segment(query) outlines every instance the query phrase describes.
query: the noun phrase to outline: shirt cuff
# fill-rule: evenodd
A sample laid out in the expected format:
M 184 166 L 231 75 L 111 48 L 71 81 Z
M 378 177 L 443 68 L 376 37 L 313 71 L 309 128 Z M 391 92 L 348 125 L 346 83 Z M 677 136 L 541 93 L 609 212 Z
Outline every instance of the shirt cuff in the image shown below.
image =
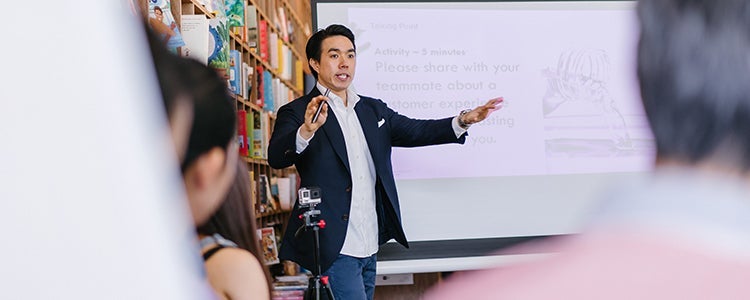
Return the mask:
M 306 140 L 301 136 L 300 132 L 301 128 L 299 128 L 296 135 L 296 150 L 297 154 L 299 154 L 303 152 L 309 144 L 309 142 L 314 136 L 314 132 L 313 134 L 310 138 Z
M 460 138 L 463 134 L 467 132 L 467 129 L 465 129 L 459 126 L 458 121 L 458 116 L 454 117 L 451 123 L 452 125 L 452 127 L 457 138 Z M 298 136 L 299 138 L 299 134 L 298 132 Z

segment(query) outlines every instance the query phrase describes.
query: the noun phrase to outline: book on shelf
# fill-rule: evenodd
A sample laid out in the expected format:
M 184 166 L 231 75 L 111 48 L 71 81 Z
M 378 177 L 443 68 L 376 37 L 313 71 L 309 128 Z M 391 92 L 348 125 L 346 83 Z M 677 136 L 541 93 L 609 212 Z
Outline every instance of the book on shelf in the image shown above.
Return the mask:
M 263 86 L 259 88 L 263 90 L 263 106 L 262 106 L 265 111 L 274 111 L 275 108 L 274 105 L 273 83 L 273 78 L 271 72 L 264 69 L 262 78 L 263 82 Z
M 258 194 L 258 201 L 256 209 L 260 214 L 262 214 L 268 211 L 269 194 L 266 193 L 265 187 L 267 180 L 267 176 L 264 174 L 260 174 L 258 177 L 258 184 L 257 188 Z
M 260 113 L 261 121 L 261 151 L 262 151 L 261 155 L 263 159 L 267 159 L 268 147 L 269 142 L 271 134 L 270 117 L 269 113 L 265 112 Z
M 257 185 L 254 174 L 255 174 L 253 170 L 248 170 L 249 174 L 250 183 L 249 181 L 250 186 L 251 200 L 251 209 L 255 210 L 258 204 L 257 193 Z
M 295 34 L 295 26 L 293 21 L 292 23 L 291 19 L 288 23 L 287 28 L 288 26 L 288 32 L 289 38 L 288 42 L 293 43 L 296 41 Z
M 257 48 L 258 32 L 258 24 L 257 11 L 255 5 L 247 5 L 245 9 L 245 17 L 246 41 L 248 45 L 251 49 Z
M 278 9 L 278 19 L 279 27 L 281 34 L 281 38 L 288 43 L 289 39 L 288 20 L 286 16 L 285 10 L 283 6 L 279 6 Z
M 272 194 L 270 180 L 266 174 L 260 174 L 258 180 L 258 204 L 257 211 L 260 213 L 265 213 L 278 210 L 278 206 Z
M 263 87 L 264 87 L 263 83 L 264 79 L 264 70 L 262 66 L 258 66 L 257 68 L 256 85 L 257 97 L 255 103 L 258 106 L 262 108 L 264 107 L 265 103 L 264 91 Z
M 183 15 L 181 18 L 181 27 L 183 39 L 185 43 L 181 50 L 181 55 L 198 61 L 206 65 L 208 64 L 209 50 L 209 20 L 203 15 Z
M 310 276 L 306 274 L 300 274 L 302 275 L 287 276 L 275 276 L 275 280 L 272 285 L 272 299 L 297 299 L 302 300 L 309 283 Z
M 230 91 L 236 95 L 241 95 L 242 93 L 241 82 L 243 79 L 241 75 L 242 71 L 241 63 L 242 63 L 241 57 L 241 53 L 237 50 L 230 50 L 228 74 L 229 78 L 229 87 Z
M 254 69 L 250 65 L 243 61 L 242 65 L 243 73 L 243 81 L 242 94 L 243 98 L 250 100 L 251 93 L 253 84 L 253 76 L 254 72 L 253 71 Z
M 171 11 L 171 0 L 150 0 L 148 3 L 148 23 L 150 27 L 159 37 L 167 48 L 176 53 L 178 47 L 184 46 L 185 44 L 180 33 L 180 30 Z
M 253 117 L 253 112 L 251 111 L 246 111 L 245 114 L 245 120 L 244 118 L 245 124 L 245 143 L 247 147 L 248 152 L 245 152 L 244 156 L 248 157 L 252 157 L 253 129 L 254 124 Z
M 263 142 L 262 137 L 262 128 L 261 113 L 257 111 L 253 110 L 252 112 L 253 116 L 252 149 L 251 147 L 252 153 L 252 157 L 258 159 L 263 158 L 263 154 L 262 149 L 263 149 L 262 142 Z
M 226 17 L 218 16 L 209 20 L 209 31 L 210 35 L 209 42 L 209 50 L 208 65 L 218 71 L 225 77 L 229 66 L 229 33 L 226 21 Z
M 268 35 L 268 60 L 270 64 L 272 69 L 278 71 L 279 67 L 279 60 L 278 49 L 280 46 L 280 39 L 278 38 L 278 34 L 274 32 L 270 32 Z
M 293 206 L 293 201 L 291 185 L 291 179 L 288 177 L 280 177 L 276 179 L 278 197 L 279 201 L 279 206 L 282 211 L 290 211 Z
M 248 156 L 248 144 L 246 143 L 247 139 L 246 115 L 247 115 L 246 111 L 240 110 L 236 113 L 238 114 L 237 139 L 239 146 L 239 154 L 242 156 Z
M 291 48 L 287 47 L 286 45 L 282 45 L 280 52 L 281 57 L 280 60 L 280 69 L 281 77 L 285 80 L 292 80 L 293 58 L 293 54 Z
M 302 61 L 300 60 L 296 60 L 295 63 L 295 68 L 294 72 L 295 74 L 295 78 L 294 82 L 297 89 L 299 90 L 303 90 L 304 88 L 304 66 Z
M 258 41 L 259 53 L 262 60 L 268 62 L 269 60 L 269 31 L 268 24 L 265 19 L 258 22 Z
M 275 231 L 273 227 L 266 227 L 257 229 L 257 234 L 260 241 L 261 246 L 263 254 L 262 256 L 264 264 L 269 265 L 279 263 L 278 252 Z
M 236 27 L 245 27 L 245 0 L 225 0 L 225 11 L 227 18 L 229 28 Z

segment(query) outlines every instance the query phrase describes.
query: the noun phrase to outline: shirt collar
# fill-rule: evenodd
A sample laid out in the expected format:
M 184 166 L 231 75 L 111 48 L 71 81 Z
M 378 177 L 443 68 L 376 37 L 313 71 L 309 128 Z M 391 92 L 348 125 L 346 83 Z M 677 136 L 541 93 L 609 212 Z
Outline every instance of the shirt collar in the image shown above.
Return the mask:
M 347 94 L 349 106 L 347 107 L 353 107 L 359 102 L 360 98 L 353 86 L 354 85 L 350 85 L 347 89 Z M 331 92 L 328 97 L 332 102 L 328 104 L 331 105 L 335 108 L 346 109 L 343 104 L 343 100 L 335 94 Z M 325 95 L 325 93 L 328 88 L 324 86 L 319 82 L 315 85 L 319 91 L 321 95 Z

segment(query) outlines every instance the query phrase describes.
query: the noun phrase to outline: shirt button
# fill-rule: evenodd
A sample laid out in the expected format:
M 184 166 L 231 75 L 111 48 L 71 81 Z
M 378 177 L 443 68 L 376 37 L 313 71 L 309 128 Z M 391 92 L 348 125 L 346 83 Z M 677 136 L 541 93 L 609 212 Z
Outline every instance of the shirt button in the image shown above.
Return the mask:
M 347 214 L 345 214 L 341 217 L 343 221 L 348 221 L 349 217 L 349 215 Z
M 353 187 L 349 186 L 344 190 L 347 192 L 351 192 L 352 188 Z

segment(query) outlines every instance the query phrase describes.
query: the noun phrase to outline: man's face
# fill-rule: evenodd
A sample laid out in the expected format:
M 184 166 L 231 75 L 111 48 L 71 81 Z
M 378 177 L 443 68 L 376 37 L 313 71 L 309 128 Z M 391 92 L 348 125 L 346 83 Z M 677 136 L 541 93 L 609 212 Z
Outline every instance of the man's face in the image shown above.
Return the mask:
M 356 54 L 353 45 L 349 39 L 343 36 L 338 35 L 325 38 L 321 45 L 321 55 L 319 63 L 311 59 L 311 65 L 318 73 L 318 81 L 335 93 L 341 92 L 346 90 L 352 82 L 355 71 L 356 63 Z

